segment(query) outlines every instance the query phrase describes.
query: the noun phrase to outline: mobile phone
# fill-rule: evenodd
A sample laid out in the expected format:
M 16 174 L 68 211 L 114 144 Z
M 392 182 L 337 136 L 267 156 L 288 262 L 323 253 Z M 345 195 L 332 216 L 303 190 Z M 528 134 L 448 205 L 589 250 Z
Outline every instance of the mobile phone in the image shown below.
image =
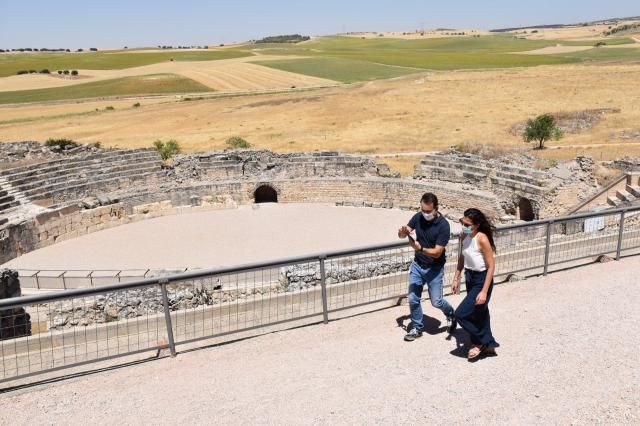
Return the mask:
M 408 237 L 410 241 L 414 242 L 416 240 L 409 234 L 407 234 L 407 238 Z

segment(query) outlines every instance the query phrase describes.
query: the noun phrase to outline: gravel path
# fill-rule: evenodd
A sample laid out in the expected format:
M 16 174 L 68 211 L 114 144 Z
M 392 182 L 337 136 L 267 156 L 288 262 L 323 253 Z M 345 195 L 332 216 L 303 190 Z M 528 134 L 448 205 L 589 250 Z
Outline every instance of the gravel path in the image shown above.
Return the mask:
M 277 332 L 221 346 L 179 354 L 175 357 L 1 394 L 0 424 L 82 424 L 119 422 L 125 424 L 210 423 L 233 424 L 408 424 L 425 423 L 452 424 L 640 424 L 640 375 L 638 349 L 640 338 L 640 296 L 638 292 L 640 256 L 616 262 L 599 264 L 496 287 L 491 304 L 494 334 L 501 345 L 497 356 L 469 364 L 464 357 L 465 332 L 459 331 L 448 341 L 441 325 L 442 314 L 426 308 L 428 333 L 413 343 L 405 343 L 395 320 L 408 312 L 407 305 L 349 317 L 329 323 Z M 462 296 L 448 297 L 457 306 Z

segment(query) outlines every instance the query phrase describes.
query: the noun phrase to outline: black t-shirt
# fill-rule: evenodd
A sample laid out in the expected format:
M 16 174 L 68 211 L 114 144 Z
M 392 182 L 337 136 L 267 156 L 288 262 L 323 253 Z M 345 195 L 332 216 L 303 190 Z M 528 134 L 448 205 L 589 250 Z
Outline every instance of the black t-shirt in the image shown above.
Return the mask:
M 448 244 L 450 237 L 450 226 L 445 217 L 439 214 L 434 220 L 428 221 L 424 218 L 421 212 L 417 212 L 409 221 L 408 226 L 416 230 L 416 238 L 422 247 L 433 248 L 437 245 L 444 247 Z M 446 254 L 444 250 L 440 257 L 436 259 L 428 256 L 421 252 L 416 252 L 415 258 L 419 263 L 433 267 L 440 267 L 444 266 L 446 258 Z

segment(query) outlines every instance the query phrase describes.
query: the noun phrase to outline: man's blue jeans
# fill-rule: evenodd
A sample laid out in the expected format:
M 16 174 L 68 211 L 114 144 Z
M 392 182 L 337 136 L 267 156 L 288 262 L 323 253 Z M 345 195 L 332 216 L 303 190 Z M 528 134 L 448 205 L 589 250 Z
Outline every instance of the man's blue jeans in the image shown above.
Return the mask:
M 442 311 L 448 318 L 454 315 L 454 308 L 443 298 L 443 286 L 444 266 L 433 268 L 422 268 L 417 262 L 413 261 L 410 268 L 409 275 L 409 283 L 408 300 L 410 309 L 411 323 L 411 327 L 415 328 L 420 331 L 424 328 L 423 319 L 423 312 L 421 304 L 421 299 L 424 285 L 427 284 L 430 299 L 432 306 Z

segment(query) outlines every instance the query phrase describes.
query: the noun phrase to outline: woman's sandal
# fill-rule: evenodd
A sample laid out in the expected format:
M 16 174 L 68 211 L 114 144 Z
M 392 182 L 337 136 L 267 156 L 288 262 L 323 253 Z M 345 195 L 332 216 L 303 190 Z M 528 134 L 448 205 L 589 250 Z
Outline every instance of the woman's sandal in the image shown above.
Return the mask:
M 474 345 L 468 352 L 467 358 L 470 360 L 474 359 L 481 355 L 487 348 L 486 346 L 482 345 L 478 346 Z
M 483 349 L 482 353 L 483 355 L 488 356 L 496 356 L 497 354 L 495 349 L 496 348 L 487 346 Z

